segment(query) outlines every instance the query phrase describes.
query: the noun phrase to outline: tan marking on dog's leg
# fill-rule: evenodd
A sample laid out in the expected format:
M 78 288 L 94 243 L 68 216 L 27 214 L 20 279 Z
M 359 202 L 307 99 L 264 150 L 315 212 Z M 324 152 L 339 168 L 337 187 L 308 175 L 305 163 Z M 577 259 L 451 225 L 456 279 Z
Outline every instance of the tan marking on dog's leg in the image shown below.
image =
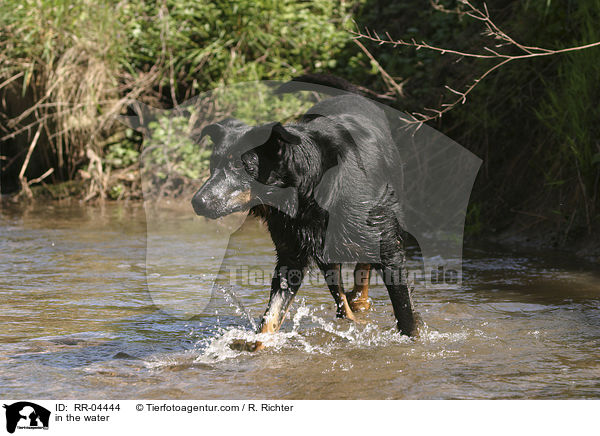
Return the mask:
M 352 292 L 348 293 L 347 296 L 350 308 L 355 312 L 368 310 L 371 306 L 371 302 L 369 299 L 368 294 L 370 278 L 371 264 L 357 263 L 354 272 L 354 277 L 355 283 Z
M 329 286 L 332 294 L 336 303 L 337 309 L 337 316 L 341 318 L 345 318 L 358 323 L 363 323 L 365 322 L 356 318 L 347 298 L 347 295 L 344 291 L 341 275 L 341 265 L 337 264 L 335 267 L 334 274 L 337 274 L 337 283 L 334 283 L 334 286 Z
M 281 311 L 282 301 L 278 299 L 271 302 L 268 313 L 264 315 L 263 320 L 258 333 L 275 333 L 280 330 L 281 325 L 287 314 L 289 312 L 290 306 L 285 310 L 280 319 L 279 314 Z M 254 348 L 250 351 L 258 351 L 264 349 L 265 345 L 259 341 L 254 342 Z
M 359 322 L 354 315 L 353 311 L 350 305 L 349 304 L 347 296 L 343 291 L 340 291 L 339 297 L 340 297 L 341 302 L 342 306 L 341 308 L 343 312 L 343 317 L 351 320 L 355 322 Z
M 351 320 L 356 320 L 349 305 L 343 287 L 341 271 L 341 264 L 322 264 L 320 267 L 325 277 L 326 282 L 332 296 L 333 296 L 337 309 L 336 314 L 338 318 L 347 318 Z
M 269 317 L 261 326 L 259 333 L 275 333 L 278 329 L 277 325 L 279 324 L 275 318 L 276 317 Z

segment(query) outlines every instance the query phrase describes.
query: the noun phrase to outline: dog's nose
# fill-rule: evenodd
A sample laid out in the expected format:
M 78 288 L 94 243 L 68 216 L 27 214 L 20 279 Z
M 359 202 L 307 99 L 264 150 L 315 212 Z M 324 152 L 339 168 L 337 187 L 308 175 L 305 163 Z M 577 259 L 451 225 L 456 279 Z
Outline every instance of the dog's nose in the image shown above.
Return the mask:
M 205 215 L 207 210 L 207 204 L 206 200 L 200 191 L 194 195 L 191 202 L 194 210 L 194 212 L 198 215 Z

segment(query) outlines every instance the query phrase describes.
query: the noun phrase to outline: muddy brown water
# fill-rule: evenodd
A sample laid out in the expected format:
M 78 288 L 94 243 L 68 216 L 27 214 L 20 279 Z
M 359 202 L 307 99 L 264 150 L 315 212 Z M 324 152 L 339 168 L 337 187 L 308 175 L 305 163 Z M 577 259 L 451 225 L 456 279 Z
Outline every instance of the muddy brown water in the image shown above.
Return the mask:
M 567 254 L 505 252 L 492 247 L 466 247 L 464 255 L 464 281 L 461 289 L 414 289 L 414 301 L 426 324 L 419 339 L 408 339 L 395 333 L 390 304 L 383 287 L 376 285 L 372 291 L 373 309 L 360 317 L 367 323 L 357 324 L 335 319 L 332 299 L 324 284 L 305 282 L 280 333 L 272 337 L 269 348 L 256 354 L 232 350 L 228 345 L 232 340 L 256 338 L 252 331 L 268 300 L 267 286 L 259 280 L 228 283 L 225 293 L 217 290 L 205 310 L 191 317 L 204 303 L 193 300 L 194 289 L 204 297 L 209 290 L 202 267 L 218 256 L 212 247 L 205 250 L 207 258 L 191 253 L 185 236 L 168 245 L 174 250 L 173 263 L 185 257 L 187 271 L 177 271 L 177 284 L 187 292 L 176 295 L 175 303 L 165 303 L 171 294 L 164 294 L 146 273 L 146 216 L 141 206 L 108 204 L 104 206 L 55 205 L 4 207 L 0 213 L 1 272 L 0 277 L 0 396 L 14 398 L 85 399 L 223 399 L 268 398 L 287 399 L 600 398 L 600 275 L 595 268 Z M 250 220 L 233 236 L 227 260 L 270 272 L 274 264 L 273 249 L 263 226 Z M 196 218 L 184 209 L 165 214 L 164 221 L 178 223 L 169 228 L 184 235 Z M 419 265 L 419 252 L 409 248 L 409 265 Z

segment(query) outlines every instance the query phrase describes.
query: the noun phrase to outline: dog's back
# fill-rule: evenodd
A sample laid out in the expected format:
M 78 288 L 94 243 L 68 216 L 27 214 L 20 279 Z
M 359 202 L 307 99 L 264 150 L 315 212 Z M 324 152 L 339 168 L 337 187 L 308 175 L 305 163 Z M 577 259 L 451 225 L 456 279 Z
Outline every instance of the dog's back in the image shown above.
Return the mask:
M 327 170 L 322 177 L 315 191 L 315 198 L 320 207 L 326 210 L 329 216 L 322 257 L 327 261 L 346 262 L 378 262 L 380 255 L 380 230 L 373 222 L 380 220 L 382 214 L 392 214 L 402 227 L 402 212 L 398 194 L 402 188 L 402 168 L 399 154 L 392 137 L 385 112 L 374 103 L 359 95 L 343 94 L 323 100 L 310 109 L 303 118 L 309 130 L 314 132 L 331 131 L 336 127 L 346 133 L 335 141 L 315 141 L 323 157 L 330 159 L 333 153 L 338 163 Z

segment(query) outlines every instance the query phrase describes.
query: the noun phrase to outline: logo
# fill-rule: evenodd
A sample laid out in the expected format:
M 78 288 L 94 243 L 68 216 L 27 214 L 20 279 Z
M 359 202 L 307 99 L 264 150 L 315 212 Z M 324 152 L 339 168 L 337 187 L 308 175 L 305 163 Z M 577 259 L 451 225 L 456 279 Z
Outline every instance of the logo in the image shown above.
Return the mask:
M 14 433 L 16 429 L 48 429 L 49 421 L 51 412 L 45 408 L 34 403 L 22 401 L 23 402 L 17 402 L 10 405 L 2 405 L 6 410 L 6 428 L 9 433 Z

